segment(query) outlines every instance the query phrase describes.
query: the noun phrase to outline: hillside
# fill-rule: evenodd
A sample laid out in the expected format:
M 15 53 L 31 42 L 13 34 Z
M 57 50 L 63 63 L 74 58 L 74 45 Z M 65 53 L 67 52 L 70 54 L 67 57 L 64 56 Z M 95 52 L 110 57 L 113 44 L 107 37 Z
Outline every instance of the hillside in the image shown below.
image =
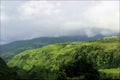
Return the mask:
M 59 70 L 60 66 L 62 65 L 66 65 L 70 62 L 74 61 L 80 58 L 85 58 L 88 62 L 92 62 L 94 67 L 99 68 L 97 69 L 116 68 L 120 67 L 120 50 L 119 41 L 119 37 L 108 37 L 99 40 L 93 41 L 83 42 L 79 42 L 63 43 L 53 44 L 40 48 L 29 50 L 23 52 L 17 55 L 11 59 L 8 63 L 9 66 L 12 67 L 17 67 L 21 69 L 27 71 L 25 72 L 19 72 L 20 75 L 27 72 L 28 76 L 29 75 L 37 74 L 33 76 L 36 78 L 41 78 L 37 76 L 39 75 L 46 80 L 53 80 L 56 76 L 54 72 Z M 120 77 L 120 76 L 118 77 L 119 79 Z
M 24 40 L 18 41 L 3 45 L 0 45 L 1 46 L 0 51 L 0 55 L 4 60 L 8 61 L 14 56 L 17 54 L 19 54 L 19 53 L 29 49 L 39 48 L 46 45 L 56 43 L 70 42 L 81 41 L 85 41 L 98 39 L 104 36 L 100 35 L 97 35 L 93 37 L 81 36 L 70 36 L 56 37 L 44 37 L 28 40 Z

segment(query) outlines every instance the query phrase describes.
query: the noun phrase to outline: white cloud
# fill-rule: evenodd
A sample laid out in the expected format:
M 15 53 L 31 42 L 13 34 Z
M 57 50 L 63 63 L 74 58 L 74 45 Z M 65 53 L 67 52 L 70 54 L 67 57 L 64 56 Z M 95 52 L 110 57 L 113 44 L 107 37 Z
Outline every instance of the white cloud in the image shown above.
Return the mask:
M 66 22 L 64 23 L 62 28 L 64 29 L 62 30 L 77 30 L 83 27 L 84 25 L 84 23 L 80 21 L 76 22 L 77 21 L 73 22 L 74 21 L 70 22 Z
M 0 5 L 0 9 L 1 13 L 0 16 L 0 21 L 1 23 L 6 22 L 10 19 L 9 18 L 5 11 L 5 6 Z
M 60 9 L 59 11 L 58 6 L 60 6 L 60 4 L 58 3 L 53 4 L 52 1 L 27 1 L 21 5 L 18 10 L 22 18 L 29 18 L 40 17 L 41 15 L 44 16 L 50 16 L 48 15 L 56 14 L 60 13 Z
M 61 24 L 61 29 L 66 30 L 74 30 L 81 29 L 81 27 L 95 27 L 99 28 L 110 29 L 114 31 L 118 31 L 119 25 L 119 5 L 118 1 L 100 1 L 82 2 L 81 4 L 81 1 L 64 1 L 66 2 L 58 1 L 27 1 L 22 4 L 21 5 L 18 9 L 19 13 L 19 16 L 23 19 L 28 19 L 33 21 L 32 23 L 39 25 L 42 23 L 42 26 L 47 27 L 43 25 L 50 25 L 52 24 L 51 28 L 55 28 L 57 24 Z M 90 3 L 92 4 L 87 4 Z M 86 6 L 88 7 L 83 7 Z M 66 4 L 63 4 L 64 3 Z
M 86 19 L 89 23 L 90 24 L 95 27 L 103 28 L 108 29 L 115 30 L 113 31 L 118 31 L 119 29 L 119 13 L 120 15 L 119 10 L 119 6 L 120 6 L 118 1 L 102 1 L 95 6 L 90 7 L 84 14 L 84 15 Z

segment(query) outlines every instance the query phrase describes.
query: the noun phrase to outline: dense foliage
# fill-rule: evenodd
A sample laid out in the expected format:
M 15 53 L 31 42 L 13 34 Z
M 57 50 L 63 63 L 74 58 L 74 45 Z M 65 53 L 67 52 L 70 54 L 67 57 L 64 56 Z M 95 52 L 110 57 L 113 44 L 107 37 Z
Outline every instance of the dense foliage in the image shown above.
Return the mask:
M 68 79 L 69 77 L 74 79 L 76 77 L 84 78 L 84 77 L 87 73 L 86 73 L 88 70 L 88 73 L 91 77 L 92 76 L 94 75 L 91 75 L 91 71 L 97 73 L 97 67 L 98 69 L 111 68 L 116 68 L 120 67 L 120 50 L 119 41 L 119 37 L 107 37 L 109 38 L 104 38 L 96 41 L 82 42 L 75 42 L 58 44 L 54 44 L 46 46 L 41 48 L 29 50 L 23 52 L 17 55 L 11 60 L 7 64 L 11 67 L 15 67 L 19 68 L 17 70 L 18 75 L 23 78 L 27 78 L 47 80 L 53 80 L 59 77 L 59 80 L 62 78 L 62 80 Z M 64 72 L 59 72 L 61 66 L 65 66 L 61 68 L 65 70 Z M 75 67 L 69 72 L 68 68 L 73 68 L 71 67 Z M 86 61 L 78 60 L 82 58 L 83 59 L 85 58 Z M 74 72 L 76 71 L 76 67 L 78 67 L 78 73 Z M 100 72 L 103 73 L 102 69 Z M 87 66 L 91 66 L 92 67 L 87 67 Z M 79 73 L 79 72 L 83 72 L 84 73 Z M 83 74 L 83 76 L 79 75 L 82 74 Z M 58 72 L 59 74 L 59 75 L 57 74 Z M 88 76 L 87 76 L 88 78 L 90 77 Z M 117 77 L 120 78 L 120 76 Z M 81 64 L 84 63 L 83 65 Z M 67 74 L 70 73 L 72 74 Z M 74 65 L 71 65 L 72 64 Z M 83 66 L 80 66 L 81 65 Z
M 19 54 L 19 53 L 29 49 L 39 48 L 46 45 L 56 43 L 70 42 L 77 41 L 82 41 L 93 40 L 103 37 L 102 35 L 97 35 L 97 36 L 90 38 L 92 37 L 82 36 L 70 36 L 56 37 L 43 37 L 30 40 L 17 41 L 15 42 L 3 45 L 0 45 L 1 46 L 0 51 L 0 55 L 4 60 L 8 61 L 14 56 L 17 54 Z
M 78 58 L 73 61 L 72 61 L 65 65 L 61 65 L 59 70 L 58 73 L 57 80 L 63 80 L 64 79 L 65 80 L 68 76 L 69 79 L 73 79 L 75 77 L 79 80 L 90 80 L 90 79 L 94 80 L 98 80 L 99 78 L 99 74 L 98 70 L 94 67 L 92 62 L 88 61 L 85 56 L 82 56 L 80 59 L 78 56 Z
M 17 74 L 13 71 L 11 71 L 13 70 L 9 68 L 3 60 L 3 59 L 0 58 L 0 80 L 13 80 L 17 78 L 16 75 Z
M 115 80 L 119 80 L 120 78 L 120 68 L 111 68 L 109 69 L 101 69 L 99 70 L 101 79 L 104 79 L 113 80 L 111 79 Z

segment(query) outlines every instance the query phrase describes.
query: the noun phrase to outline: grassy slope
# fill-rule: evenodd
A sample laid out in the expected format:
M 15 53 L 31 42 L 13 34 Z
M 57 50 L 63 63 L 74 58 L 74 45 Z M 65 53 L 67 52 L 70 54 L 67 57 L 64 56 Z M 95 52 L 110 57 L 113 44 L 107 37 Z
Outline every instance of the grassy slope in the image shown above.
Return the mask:
M 34 66 L 43 67 L 52 71 L 57 70 L 59 69 L 59 65 L 68 63 L 69 62 L 73 60 L 74 60 L 76 55 L 82 57 L 82 54 L 84 54 L 86 55 L 88 59 L 92 60 L 94 63 L 95 65 L 96 63 L 99 68 L 118 67 L 120 67 L 120 63 L 119 65 L 120 59 L 119 42 L 119 38 L 117 37 L 113 38 L 105 38 L 97 41 L 83 42 L 74 42 L 70 43 L 56 44 L 46 46 L 41 48 L 29 50 L 23 52 L 17 55 L 11 60 L 8 63 L 9 66 L 12 67 L 16 66 L 25 70 L 31 70 Z M 99 70 L 102 72 L 103 72 L 103 70 Z M 107 73 L 107 71 L 104 72 Z

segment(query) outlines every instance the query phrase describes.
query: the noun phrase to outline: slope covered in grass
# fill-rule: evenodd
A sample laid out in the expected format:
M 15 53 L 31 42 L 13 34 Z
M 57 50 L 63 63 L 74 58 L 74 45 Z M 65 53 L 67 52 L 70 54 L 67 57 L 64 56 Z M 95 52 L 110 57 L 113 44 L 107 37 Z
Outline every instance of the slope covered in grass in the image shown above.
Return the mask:
M 74 61 L 79 58 L 84 57 L 86 57 L 88 62 L 93 62 L 94 67 L 101 69 L 104 68 L 111 68 L 120 67 L 120 58 L 119 37 L 107 37 L 109 38 L 104 38 L 96 41 L 82 42 L 74 42 L 68 43 L 56 44 L 52 44 L 41 48 L 29 50 L 23 52 L 17 55 L 8 62 L 8 65 L 11 67 L 17 67 L 19 68 L 27 71 L 29 75 L 33 75 L 33 73 L 37 73 L 35 74 L 38 75 L 43 74 L 42 78 L 43 77 L 47 76 L 46 77 L 45 79 L 49 80 L 51 78 L 52 78 L 51 80 L 52 80 L 57 76 L 54 73 L 54 71 L 58 71 L 60 66 L 66 64 L 66 65 L 70 62 Z M 52 73 L 49 74 L 46 73 L 47 71 L 50 72 L 53 72 L 53 74 Z M 43 71 L 41 70 L 46 70 L 45 72 Z

